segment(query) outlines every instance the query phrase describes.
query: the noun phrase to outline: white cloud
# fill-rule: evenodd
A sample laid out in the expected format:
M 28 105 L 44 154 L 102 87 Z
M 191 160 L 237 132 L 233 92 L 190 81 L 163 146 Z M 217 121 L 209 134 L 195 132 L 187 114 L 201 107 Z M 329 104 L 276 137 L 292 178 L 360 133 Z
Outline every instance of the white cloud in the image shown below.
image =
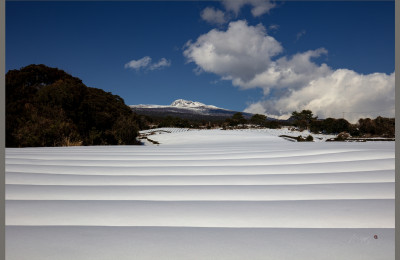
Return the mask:
M 318 65 L 311 61 L 312 58 L 316 58 L 328 52 L 323 48 L 309 51 L 302 53 L 294 54 L 291 58 L 286 57 L 286 56 L 270 63 L 262 72 L 257 74 L 251 80 L 244 80 L 241 78 L 236 78 L 232 81 L 235 86 L 239 86 L 245 89 L 258 87 L 263 88 L 265 96 L 269 93 L 271 89 L 285 89 L 289 88 L 294 89 L 300 88 L 312 80 L 319 77 L 327 75 L 332 71 L 326 64 Z
M 282 50 L 281 44 L 273 38 L 267 35 L 263 26 L 248 26 L 245 21 L 230 22 L 227 32 L 214 29 L 198 38 L 196 42 L 188 42 L 185 47 L 184 56 L 190 61 L 196 63 L 198 67 L 207 72 L 211 72 L 219 75 L 227 79 L 233 79 L 237 78 L 245 80 L 253 79 L 255 75 L 264 71 L 271 61 L 270 58 L 280 53 Z
M 363 75 L 347 69 L 332 70 L 326 63 L 318 64 L 312 60 L 328 53 L 324 48 L 308 51 L 290 56 L 277 57 L 283 50 L 281 44 L 268 34 L 262 25 L 250 26 L 244 21 L 230 22 L 227 31 L 214 29 L 202 35 L 194 42 L 189 41 L 185 46 L 184 55 L 190 62 L 194 62 L 197 66 L 196 70 L 200 70 L 220 75 L 222 80 L 231 80 L 233 85 L 242 89 L 259 88 L 263 89 L 264 94 L 263 101 L 257 102 L 248 106 L 246 112 L 262 113 L 279 117 L 286 117 L 296 110 L 309 109 L 320 117 L 340 117 L 345 112 L 345 118 L 352 121 L 361 117 L 388 116 L 394 116 L 394 73 L 390 74 L 378 73 Z M 377 114 L 373 111 L 382 111 Z
M 220 11 L 222 10 L 217 10 L 212 7 L 206 7 L 201 13 L 201 18 L 209 23 L 214 24 L 221 25 L 226 23 L 227 22 L 227 18 L 225 16 L 224 12 Z
M 126 63 L 124 67 L 127 68 L 138 70 L 145 69 L 153 70 L 160 69 L 164 67 L 168 67 L 171 65 L 171 61 L 168 60 L 164 58 L 161 58 L 158 62 L 154 63 L 151 63 L 152 59 L 151 57 L 147 56 L 144 57 L 138 60 L 133 60 L 127 63 Z
M 129 68 L 133 69 L 138 70 L 142 68 L 147 67 L 150 63 L 152 59 L 148 56 L 146 56 L 138 60 L 133 60 L 125 64 L 125 68 Z
M 169 67 L 171 65 L 171 61 L 168 60 L 164 58 L 161 59 L 156 63 L 150 65 L 149 69 L 152 70 L 159 69 L 165 67 Z
M 351 70 L 345 69 L 337 69 L 328 75 L 320 77 L 310 81 L 304 86 L 295 90 L 284 92 L 286 94 L 274 99 L 257 102 L 246 108 L 245 112 L 262 113 L 281 118 L 288 118 L 292 111 L 299 111 L 303 109 L 308 109 L 321 118 L 335 117 L 337 118 L 342 117 L 343 111 L 346 119 L 354 124 L 358 119 L 367 117 L 374 118 L 380 115 L 382 116 L 393 117 L 395 113 L 395 100 L 394 96 L 395 86 L 395 73 L 389 75 L 382 73 L 376 73 L 365 75 L 359 74 Z
M 270 10 L 276 6 L 276 4 L 268 0 L 223 0 L 223 5 L 225 6 L 226 10 L 234 12 L 237 16 L 242 7 L 245 5 L 251 5 L 252 7 L 251 12 L 254 17 L 257 17 L 269 12 Z

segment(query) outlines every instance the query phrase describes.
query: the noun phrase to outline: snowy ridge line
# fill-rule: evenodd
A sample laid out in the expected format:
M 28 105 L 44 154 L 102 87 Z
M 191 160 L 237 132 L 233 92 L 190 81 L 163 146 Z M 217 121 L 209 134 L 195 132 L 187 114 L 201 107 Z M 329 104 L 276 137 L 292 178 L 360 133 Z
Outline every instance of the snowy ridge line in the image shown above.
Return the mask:
M 311 153 L 315 151 L 308 151 L 301 148 L 291 147 L 283 144 L 266 146 L 265 144 L 259 144 L 259 146 L 248 145 L 236 146 L 232 145 L 216 146 L 211 147 L 207 146 L 191 147 L 182 146 L 178 148 L 169 146 L 159 146 L 156 150 L 151 147 L 141 146 L 95 146 L 97 147 L 89 146 L 63 147 L 45 147 L 15 148 L 6 148 L 6 156 L 11 155 L 15 155 L 17 156 L 25 154 L 30 155 L 43 155 L 47 156 L 56 155 L 62 155 L 71 156 L 80 155 L 91 156 L 92 154 L 99 155 L 108 155 L 112 156 L 129 155 L 142 155 L 146 156 L 154 154 L 161 155 L 175 155 L 218 154 L 225 154 L 245 153 L 249 148 L 253 148 L 248 153 L 268 153 L 295 151 L 300 152 Z M 332 147 L 330 150 L 334 152 L 349 151 L 360 151 L 367 150 L 354 147 L 352 149 L 334 148 L 335 143 L 330 143 Z M 331 152 L 324 149 L 316 149 L 316 151 L 329 153 Z M 104 148 L 100 150 L 96 148 Z
M 275 188 L 289 186 L 306 187 L 323 186 L 320 188 L 330 188 L 326 186 L 337 185 L 345 186 L 366 185 L 376 184 L 381 185 L 385 184 L 396 185 L 392 182 L 375 182 L 371 183 L 335 183 L 313 184 L 307 184 L 309 183 L 289 185 L 284 184 L 280 185 L 260 184 L 244 185 L 246 184 L 238 185 L 231 185 L 227 184 L 221 185 L 198 185 L 194 184 L 182 185 L 129 185 L 71 185 L 46 185 L 24 184 L 11 184 L 7 183 L 5 187 L 17 187 L 17 186 L 30 188 L 28 187 L 44 188 L 48 187 L 67 188 L 71 188 L 75 187 L 81 189 L 89 189 L 97 187 L 98 188 L 115 188 L 119 189 L 130 188 L 140 188 L 144 187 L 148 189 L 169 188 L 167 189 L 176 188 L 178 189 L 183 188 L 198 188 L 211 187 L 216 189 L 225 187 L 226 188 L 230 188 L 239 187 L 243 188 L 247 187 L 258 188 Z
M 64 154 L 68 156 L 70 155 L 77 154 L 89 156 L 93 153 L 97 155 L 103 154 L 112 156 L 125 155 L 138 155 L 143 154 L 147 155 L 156 154 L 166 155 L 170 154 L 175 155 L 179 155 L 203 153 L 209 154 L 224 153 L 228 154 L 237 152 L 242 153 L 247 151 L 251 153 L 255 152 L 272 153 L 276 152 L 303 151 L 308 154 L 314 150 L 327 153 L 331 150 L 335 152 L 340 151 L 390 150 L 390 146 L 395 146 L 385 141 L 385 148 L 373 148 L 378 143 L 364 143 L 364 147 L 357 143 L 342 143 L 332 142 L 323 144 L 330 149 L 323 149 L 313 143 L 296 143 L 296 146 L 290 145 L 291 142 L 284 143 L 280 142 L 274 142 L 270 143 L 264 142 L 253 142 L 256 140 L 251 140 L 250 144 L 244 143 L 243 145 L 243 140 L 234 140 L 240 142 L 239 144 L 234 142 L 230 143 L 222 143 L 213 145 L 205 143 L 196 145 L 195 147 L 182 145 L 175 145 L 171 144 L 157 147 L 157 149 L 152 149 L 152 146 L 97 146 L 53 147 L 39 147 L 21 148 L 6 148 L 6 156 L 10 154 L 25 154 L 38 155 L 36 154 L 51 155 Z M 314 145 L 313 149 L 304 149 L 309 147 Z M 172 135 L 166 135 L 162 137 L 168 137 Z M 95 149 L 97 148 L 104 148 L 102 149 Z
M 339 172 L 344 172 L 351 168 L 356 171 L 386 170 L 390 170 L 394 169 L 394 159 L 380 159 L 376 160 L 342 161 L 337 162 L 321 163 L 289 164 L 267 165 L 259 165 L 215 166 L 167 166 L 136 166 L 75 166 L 71 165 L 67 166 L 45 165 L 12 164 L 6 163 L 6 171 L 19 172 L 46 173 L 82 174 L 111 175 L 117 173 L 120 175 L 159 175 L 168 174 L 168 172 L 174 172 L 174 175 L 235 175 L 250 172 L 253 174 L 272 174 L 276 173 L 287 174 L 293 174 Z M 335 168 L 335 171 L 330 170 Z
M 286 185 L 218 185 L 208 186 L 204 185 L 200 186 L 195 185 L 177 186 L 65 186 L 35 185 L 14 185 L 6 184 L 6 200 L 133 200 L 162 201 L 253 201 L 318 200 L 340 199 L 344 200 L 353 199 L 394 199 L 394 183 L 371 183 L 367 184 L 320 184 Z M 375 190 L 375 194 L 370 193 L 371 188 Z
M 294 174 L 286 174 L 283 179 L 281 174 L 253 175 L 249 174 L 245 175 L 191 175 L 187 176 L 183 175 L 155 175 L 151 176 L 135 175 L 83 175 L 59 174 L 12 172 L 6 172 L 5 181 L 8 184 L 56 185 L 127 185 L 131 184 L 140 185 L 219 185 L 223 184 L 230 185 L 251 185 L 255 184 L 284 185 L 309 184 L 340 183 L 371 183 L 394 182 L 395 176 L 394 170 L 383 170 L 379 171 L 361 171 L 330 173 Z
M 367 200 L 276 201 L 178 201 L 161 202 L 157 201 L 6 201 L 7 214 L 6 219 L 6 225 L 52 225 L 123 226 L 185 226 L 208 227 L 278 227 L 297 228 L 301 227 L 316 228 L 328 227 L 343 228 L 349 227 L 358 228 L 366 227 L 371 228 L 394 228 L 394 199 L 369 199 Z
M 239 187 L 252 187 L 256 188 L 260 187 L 269 188 L 275 188 L 281 186 L 283 187 L 288 186 L 288 187 L 295 186 L 300 187 L 304 186 L 308 186 L 341 185 L 361 185 L 376 184 L 380 185 L 387 184 L 394 185 L 394 183 L 390 181 L 383 181 L 379 182 L 359 182 L 347 183 L 349 182 L 342 183 L 338 182 L 316 183 L 307 183 L 285 184 L 220 184 L 187 184 L 179 185 L 173 184 L 167 185 L 161 184 L 143 185 L 133 184 L 115 185 L 111 184 L 95 185 L 88 185 L 62 184 L 58 185 L 52 184 L 23 184 L 7 183 L 6 186 L 10 188 L 14 187 L 26 187 L 45 188 L 65 188 L 69 187 L 78 189 L 85 188 L 91 189 L 96 188 L 116 188 L 120 189 L 129 188 L 145 188 L 145 187 L 150 189 L 155 188 L 178 188 L 176 189 L 185 188 L 203 188 L 207 187 L 218 188 L 224 187 L 228 188 Z
M 187 230 L 196 230 L 200 231 L 215 230 L 238 231 L 242 230 L 255 231 L 259 231 L 261 232 L 267 230 L 271 231 L 274 230 L 276 231 L 285 230 L 289 232 L 294 231 L 308 230 L 309 231 L 346 231 L 351 232 L 357 230 L 365 231 L 369 233 L 379 231 L 395 231 L 395 228 L 355 228 L 351 227 L 347 228 L 340 228 L 318 227 L 298 227 L 300 228 L 292 227 L 207 227 L 185 226 L 120 226 L 122 225 L 114 226 L 105 226 L 101 225 L 97 226 L 93 225 L 88 226 L 86 225 L 50 225 L 52 226 L 44 225 L 7 225 L 7 227 L 14 228 L 24 228 L 24 227 L 32 229 L 48 229 L 59 228 L 67 230 L 65 231 L 75 228 L 102 229 L 107 230 L 118 229 L 123 230 L 124 228 L 131 229 L 139 229 L 146 230 L 150 229 L 165 230 L 174 230 L 178 229 Z
M 69 226 L 61 225 L 50 225 L 52 226 L 44 225 L 7 225 L 7 227 L 16 228 L 21 228 L 44 229 L 48 229 L 59 228 L 67 230 L 73 228 L 104 229 L 104 230 L 119 229 L 123 230 L 124 228 L 133 229 L 137 229 L 148 230 L 146 229 L 169 230 L 167 229 L 173 230 L 180 229 L 205 231 L 210 230 L 224 230 L 228 231 L 241 230 L 257 231 L 268 230 L 281 230 L 292 231 L 299 230 L 320 231 L 324 230 L 329 231 L 347 231 L 352 232 L 352 230 L 363 230 L 368 232 L 379 231 L 395 231 L 395 228 L 331 228 L 327 227 L 321 228 L 313 228 L 301 227 L 297 228 L 277 227 L 212 227 L 180 226 L 134 226 L 105 226 L 101 225 L 97 226 L 91 225 L 92 226 L 82 225 L 67 225 Z
M 324 201 L 331 202 L 340 202 L 344 200 L 340 199 L 336 199 L 316 200 L 312 199 L 304 200 L 272 200 L 268 201 L 250 200 L 231 200 L 227 201 L 219 200 L 187 200 L 183 201 L 179 200 L 77 200 L 73 199 L 69 200 L 59 200 L 55 199 L 51 200 L 20 200 L 17 199 L 13 200 L 5 200 L 10 203 L 18 202 L 23 204 L 26 203 L 36 203 L 40 204 L 41 202 L 46 203 L 52 203 L 57 202 L 64 203 L 64 202 L 72 204 L 77 203 L 86 203 L 93 202 L 99 205 L 103 203 L 107 204 L 113 202 L 119 202 L 128 204 L 132 204 L 139 203 L 145 205 L 148 201 L 149 204 L 153 203 L 165 206 L 164 204 L 185 204 L 189 206 L 191 202 L 201 205 L 223 203 L 221 204 L 227 203 L 232 205 L 236 205 L 236 203 L 246 204 L 248 202 L 256 204 L 278 203 L 282 202 L 295 203 L 295 202 L 308 203 Z M 351 203 L 355 203 L 359 201 L 371 202 L 378 202 L 382 201 L 389 202 L 394 202 L 395 198 L 387 198 L 383 199 L 377 198 L 371 198 L 367 199 L 348 199 Z
M 223 166 L 244 166 L 248 165 L 255 166 L 262 165 L 269 166 L 267 165 L 296 164 L 303 164 L 324 163 L 337 162 L 356 161 L 362 163 L 365 161 L 372 160 L 389 159 L 394 158 L 394 154 L 384 153 L 361 152 L 353 154 L 333 154 L 329 155 L 307 156 L 280 157 L 268 158 L 239 158 L 201 159 L 195 160 L 191 159 L 181 160 L 174 159 L 168 160 L 96 160 L 69 160 L 25 159 L 8 159 L 8 165 L 32 165 L 73 166 L 115 166 L 120 167 L 127 166 L 131 167 L 144 166 L 149 166 L 153 167 L 160 166 Z
M 130 161 L 152 160 L 165 161 L 173 159 L 174 160 L 209 160 L 232 159 L 251 159 L 291 157 L 319 156 L 346 154 L 351 154 L 360 152 L 363 153 L 371 153 L 376 154 L 376 151 L 351 150 L 331 151 L 315 150 L 317 151 L 291 150 L 287 150 L 283 151 L 253 151 L 249 152 L 243 151 L 239 152 L 203 153 L 189 154 L 185 153 L 179 154 L 169 154 L 171 153 L 162 154 L 154 152 L 145 154 L 147 153 L 129 154 L 131 155 L 113 153 L 105 156 L 101 156 L 98 154 L 76 153 L 67 155 L 63 154 L 58 155 L 53 153 L 43 154 L 34 153 L 30 154 L 22 153 L 14 154 L 7 154 L 6 159 L 11 161 L 16 159 L 23 160 L 32 160 L 55 161 L 59 160 L 72 161 L 74 160 L 81 161 L 83 157 L 88 158 L 84 160 L 88 160 L 119 161 L 132 160 Z M 393 157 L 389 150 L 381 152 L 389 154 L 389 157 Z

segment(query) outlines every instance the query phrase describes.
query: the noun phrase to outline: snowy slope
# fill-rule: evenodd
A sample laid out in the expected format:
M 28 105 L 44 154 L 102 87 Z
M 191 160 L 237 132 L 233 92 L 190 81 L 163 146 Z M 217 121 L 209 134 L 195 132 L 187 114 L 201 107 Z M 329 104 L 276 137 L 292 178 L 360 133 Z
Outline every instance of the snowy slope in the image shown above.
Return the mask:
M 211 105 L 207 105 L 199 102 L 183 100 L 184 99 L 178 99 L 173 102 L 169 105 L 146 105 L 142 104 L 138 105 L 129 105 L 130 108 L 137 113 L 142 114 L 153 116 L 174 116 L 184 118 L 190 118 L 201 119 L 208 118 L 207 120 L 212 118 L 215 119 L 224 119 L 230 117 L 238 111 L 234 111 L 218 107 Z M 252 114 L 243 112 L 244 117 L 249 118 L 253 115 Z
M 74 147 L 6 149 L 6 260 L 87 259 L 275 259 L 394 259 L 394 163 L 394 142 L 352 143 L 332 143 L 326 142 L 304 143 L 289 142 L 268 131 L 232 131 L 212 130 L 194 131 L 166 129 L 150 137 L 161 145 L 135 146 Z
M 206 105 L 202 103 L 198 102 L 183 100 L 184 99 L 180 99 L 176 100 L 170 105 L 174 107 L 189 108 L 201 108 L 218 109 L 222 109 L 212 105 Z
M 138 105 L 130 105 L 131 108 L 172 108 L 170 107 L 177 108 L 192 109 L 196 110 L 207 109 L 223 109 L 212 105 L 206 105 L 200 102 L 190 101 L 182 99 L 178 99 L 174 101 L 169 105 L 146 105 L 142 104 Z

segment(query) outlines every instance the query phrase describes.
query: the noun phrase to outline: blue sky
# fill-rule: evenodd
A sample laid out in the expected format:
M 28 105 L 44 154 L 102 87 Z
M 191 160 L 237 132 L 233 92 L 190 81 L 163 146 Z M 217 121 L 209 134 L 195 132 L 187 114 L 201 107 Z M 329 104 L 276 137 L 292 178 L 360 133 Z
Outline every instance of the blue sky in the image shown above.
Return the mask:
M 370 1 L 338 2 L 313 1 L 305 2 L 292 1 L 271 3 L 263 0 L 242 0 L 240 5 L 234 6 L 228 2 L 205 2 L 187 1 L 157 2 L 17 2 L 7 1 L 6 6 L 6 70 L 17 69 L 32 64 L 43 64 L 62 69 L 71 74 L 82 79 L 87 86 L 100 88 L 121 96 L 127 104 L 168 104 L 179 98 L 191 100 L 239 111 L 257 112 L 273 116 L 284 116 L 294 110 L 310 109 L 321 117 L 340 116 L 346 111 L 348 118 L 366 116 L 374 117 L 378 113 L 388 116 L 394 116 L 394 74 L 395 66 L 394 1 L 374 2 Z M 204 51 L 212 45 L 213 51 L 212 55 L 205 60 Z M 145 66 L 139 61 L 145 57 L 150 57 L 151 61 Z

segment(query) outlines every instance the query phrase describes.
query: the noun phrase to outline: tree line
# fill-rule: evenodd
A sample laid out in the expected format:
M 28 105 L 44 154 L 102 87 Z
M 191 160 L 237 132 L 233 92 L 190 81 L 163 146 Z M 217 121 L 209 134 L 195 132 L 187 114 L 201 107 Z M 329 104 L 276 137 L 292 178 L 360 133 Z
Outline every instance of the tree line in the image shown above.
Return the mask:
M 395 138 L 395 118 L 388 118 L 379 116 L 375 119 L 365 118 L 360 118 L 357 123 L 353 124 L 342 118 L 338 119 L 333 118 L 319 119 L 309 110 L 303 110 L 300 112 L 294 111 L 291 117 L 292 125 L 298 127 L 300 130 L 307 129 L 314 133 L 335 134 L 345 132 L 355 137 L 378 137 Z
M 319 119 L 309 110 L 302 110 L 301 112 L 293 111 L 291 117 L 287 120 L 276 120 L 260 114 L 254 114 L 251 118 L 246 119 L 241 112 L 237 112 L 232 116 L 223 120 L 186 119 L 182 118 L 169 116 L 163 117 L 145 116 L 145 120 L 148 124 L 148 126 L 153 128 L 164 127 L 197 128 L 215 128 L 230 129 L 256 127 L 276 129 L 284 126 L 289 127 L 294 127 L 301 131 L 308 129 L 311 133 L 334 134 L 345 132 L 354 137 L 378 137 L 395 138 L 395 118 L 387 118 L 379 116 L 376 119 L 364 118 L 359 119 L 357 123 L 353 124 L 344 119 L 337 119 L 333 118 Z

